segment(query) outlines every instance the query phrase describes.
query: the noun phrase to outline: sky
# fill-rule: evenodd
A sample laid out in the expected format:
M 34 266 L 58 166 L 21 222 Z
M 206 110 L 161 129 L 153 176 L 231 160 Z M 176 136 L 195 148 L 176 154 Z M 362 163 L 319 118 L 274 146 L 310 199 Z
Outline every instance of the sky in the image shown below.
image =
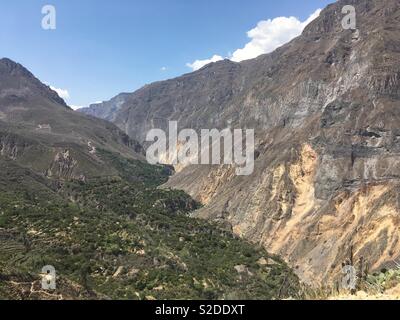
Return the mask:
M 75 108 L 87 106 L 96 102 L 108 100 L 122 92 L 132 92 L 149 83 L 174 77 L 199 69 L 207 63 L 227 58 L 238 62 L 270 52 L 300 34 L 306 25 L 319 14 L 318 9 L 322 9 L 333 0 L 186 0 L 1 0 L 0 5 L 0 57 L 6 57 L 22 64 L 43 82 L 54 88 L 67 103 Z M 46 4 L 55 7 L 56 28 L 49 30 L 42 29 L 42 20 L 48 15 L 41 10 Z

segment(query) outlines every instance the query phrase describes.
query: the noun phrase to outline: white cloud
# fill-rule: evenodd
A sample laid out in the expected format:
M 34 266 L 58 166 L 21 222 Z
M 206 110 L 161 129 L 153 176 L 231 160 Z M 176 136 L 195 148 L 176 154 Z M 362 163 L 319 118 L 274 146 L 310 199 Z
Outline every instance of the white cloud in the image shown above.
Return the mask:
M 218 55 L 214 55 L 212 58 L 204 60 L 197 60 L 192 63 L 187 63 L 186 66 L 190 68 L 194 71 L 201 69 L 204 66 L 210 63 L 220 61 L 224 59 L 223 57 Z
M 322 10 L 318 9 L 306 20 L 302 22 L 297 17 L 279 17 L 272 19 L 260 21 L 255 28 L 247 32 L 248 37 L 251 39 L 243 48 L 235 50 L 234 53 L 229 55 L 229 59 L 235 62 L 241 62 L 241 61 L 255 58 L 263 54 L 269 53 L 300 35 L 306 26 L 320 15 Z M 218 55 L 214 55 L 211 59 L 205 60 L 196 60 L 195 62 L 186 64 L 187 66 L 195 71 L 212 62 L 223 60 L 222 56 Z
M 164 72 L 167 71 L 167 66 L 166 68 L 165 66 L 160 69 L 160 70 Z
M 65 99 L 69 99 L 70 97 L 68 90 L 64 89 L 57 88 L 52 86 L 49 87 L 58 94 L 61 98 Z
M 258 26 L 247 33 L 251 41 L 244 46 L 244 48 L 236 50 L 231 56 L 231 60 L 237 62 L 258 57 L 259 55 L 269 53 L 300 35 L 308 24 L 319 16 L 321 9 L 317 9 L 306 21 L 302 22 L 296 17 L 278 17 L 271 20 L 261 21 L 256 25 Z
M 80 109 L 85 107 L 81 106 L 70 105 L 70 106 L 73 110 L 77 110 Z

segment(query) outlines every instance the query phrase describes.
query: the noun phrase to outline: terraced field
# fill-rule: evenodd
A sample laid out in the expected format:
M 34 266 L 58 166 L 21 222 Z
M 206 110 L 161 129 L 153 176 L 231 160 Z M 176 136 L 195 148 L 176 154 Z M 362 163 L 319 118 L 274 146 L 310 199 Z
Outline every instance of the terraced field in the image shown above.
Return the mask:
M 200 206 L 183 192 L 159 189 L 155 186 L 165 181 L 168 169 L 156 168 L 149 172 L 150 167 L 143 165 L 139 166 L 135 160 L 119 159 L 116 155 L 106 154 L 115 161 L 121 161 L 125 164 L 121 176 L 93 179 L 87 182 L 46 180 L 26 169 L 20 168 L 11 161 L 0 161 L 3 172 L 0 183 L 0 298 L 5 299 L 219 299 L 268 299 L 298 296 L 299 289 L 298 280 L 285 263 L 261 249 L 236 237 L 230 232 L 201 220 L 190 218 L 189 213 Z M 50 292 L 41 290 L 41 268 L 46 265 L 53 265 L 58 272 L 57 290 Z M 123 176 L 132 176 L 133 169 L 137 178 L 133 182 Z M 143 171 L 143 175 L 138 174 L 138 168 Z

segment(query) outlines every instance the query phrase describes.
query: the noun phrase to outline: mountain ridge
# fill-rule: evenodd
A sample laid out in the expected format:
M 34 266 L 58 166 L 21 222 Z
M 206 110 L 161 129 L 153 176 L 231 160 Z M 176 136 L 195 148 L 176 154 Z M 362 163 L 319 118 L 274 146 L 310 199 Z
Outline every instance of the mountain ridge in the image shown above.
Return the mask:
M 5 74 L 23 77 L 36 84 L 42 93 L 43 92 L 49 98 L 55 102 L 69 108 L 63 99 L 53 90 L 49 86 L 45 85 L 39 80 L 28 70 L 20 64 L 8 58 L 2 58 L 0 61 L 0 74 L 4 75 Z

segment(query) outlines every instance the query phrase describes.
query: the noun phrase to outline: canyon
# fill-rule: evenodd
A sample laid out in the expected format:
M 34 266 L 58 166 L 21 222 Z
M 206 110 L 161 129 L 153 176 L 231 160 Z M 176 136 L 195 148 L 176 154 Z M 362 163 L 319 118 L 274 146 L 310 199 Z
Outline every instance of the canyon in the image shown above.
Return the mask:
M 146 162 L 143 147 L 111 123 L 73 111 L 57 93 L 38 79 L 23 66 L 4 57 L 0 62 L 0 300 L 127 300 L 206 299 L 210 300 L 231 299 L 271 299 L 297 297 L 301 293 L 298 278 L 281 259 L 206 221 L 190 217 L 190 213 L 199 208 L 200 204 L 183 191 L 159 189 L 173 172 L 171 166 L 151 165 Z M 46 270 L 57 275 L 55 282 L 49 285 Z
M 109 101 L 81 111 L 111 121 L 133 139 L 147 147 L 145 140 L 147 132 L 155 128 L 166 130 L 170 121 L 177 121 L 180 129 L 185 129 L 238 128 L 255 130 L 255 167 L 251 176 L 236 176 L 232 166 L 186 166 L 171 177 L 164 187 L 184 190 L 204 205 L 191 215 L 218 223 L 236 234 L 284 258 L 304 282 L 317 285 L 327 281 L 331 283 L 341 275 L 341 266 L 353 251 L 355 260 L 365 260 L 371 270 L 379 270 L 389 266 L 400 257 L 400 203 L 399 199 L 400 183 L 400 8 L 398 0 L 339 0 L 322 11 L 319 17 L 308 25 L 301 36 L 271 53 L 239 63 L 226 60 L 210 64 L 197 71 L 177 78 L 150 84 L 133 93 L 124 93 Z M 357 17 L 357 30 L 342 29 L 342 8 L 348 5 L 355 6 Z

